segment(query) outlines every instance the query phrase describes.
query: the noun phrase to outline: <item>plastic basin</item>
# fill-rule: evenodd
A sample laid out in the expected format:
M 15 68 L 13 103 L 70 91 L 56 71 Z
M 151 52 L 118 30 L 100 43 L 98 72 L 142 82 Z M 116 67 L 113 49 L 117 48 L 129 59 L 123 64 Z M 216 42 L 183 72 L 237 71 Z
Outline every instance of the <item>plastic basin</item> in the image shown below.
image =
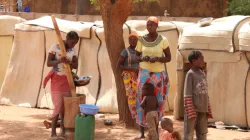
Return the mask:
M 79 105 L 80 109 L 80 112 L 84 114 L 90 115 L 94 115 L 97 114 L 100 108 L 101 107 L 93 105 L 87 104 L 81 104 Z

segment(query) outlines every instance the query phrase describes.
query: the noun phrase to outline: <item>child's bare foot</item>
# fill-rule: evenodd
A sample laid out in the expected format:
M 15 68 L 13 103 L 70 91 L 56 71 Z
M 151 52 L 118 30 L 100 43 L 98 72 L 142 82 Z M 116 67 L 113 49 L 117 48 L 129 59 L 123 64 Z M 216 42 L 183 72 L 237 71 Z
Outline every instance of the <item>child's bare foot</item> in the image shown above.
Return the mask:
M 56 138 L 58 136 L 56 134 L 52 133 L 51 136 L 51 138 Z
M 47 129 L 51 128 L 51 123 L 49 123 L 46 119 L 43 123 L 46 128 Z
M 136 139 L 140 139 L 145 138 L 145 136 L 141 134 L 139 134 L 136 138 Z
M 60 137 L 65 137 L 65 129 L 61 129 L 60 133 Z

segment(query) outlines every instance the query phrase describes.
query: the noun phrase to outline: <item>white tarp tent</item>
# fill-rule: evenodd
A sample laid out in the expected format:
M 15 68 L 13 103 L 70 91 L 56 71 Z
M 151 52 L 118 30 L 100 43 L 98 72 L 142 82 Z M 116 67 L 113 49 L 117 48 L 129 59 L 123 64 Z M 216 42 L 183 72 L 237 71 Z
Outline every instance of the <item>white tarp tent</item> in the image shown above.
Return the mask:
M 15 24 L 17 24 L 25 21 L 25 20 L 19 17 L 9 16 L 0 16 L 0 88 L 3 82 L 6 71 L 8 64 L 11 51 L 13 39 L 14 39 L 14 30 Z
M 28 103 L 32 107 L 46 107 L 53 108 L 50 97 L 50 81 L 46 88 L 47 94 L 45 95 L 41 85 L 43 79 L 50 70 L 45 64 L 48 50 L 53 44 L 58 43 L 50 19 L 51 18 L 47 16 L 38 19 L 22 23 L 16 25 L 15 30 L 15 38 L 11 57 L 3 85 L 0 92 L 1 98 L 1 103 L 6 104 L 19 104 Z M 88 23 L 90 22 L 75 22 L 57 19 L 59 27 L 64 38 L 67 32 L 71 30 L 77 31 L 81 38 L 76 47 L 75 47 L 79 55 L 79 66 L 77 72 L 78 75 L 89 75 L 93 76 L 91 83 L 84 87 L 77 88 L 77 93 L 86 94 L 87 98 L 86 102 L 91 104 L 95 103 L 97 93 L 99 88 L 100 95 L 97 102 L 97 105 L 101 106 L 100 112 L 107 112 L 116 113 L 118 108 L 117 106 L 116 89 L 115 82 L 111 66 L 106 47 L 102 22 Z M 176 91 L 176 70 L 175 72 L 176 62 L 175 55 L 178 44 L 179 32 L 181 32 L 183 27 L 191 25 L 191 23 L 179 22 L 160 22 L 159 33 L 167 37 L 170 43 L 170 47 L 172 54 L 172 61 L 167 65 L 170 78 L 171 86 L 169 97 L 169 104 L 171 106 L 166 108 L 169 110 L 173 110 L 173 101 Z M 139 33 L 140 34 L 145 33 L 146 21 L 128 21 L 124 26 L 124 37 L 127 47 L 128 45 L 127 40 L 130 31 Z M 100 86 L 97 85 L 101 82 Z

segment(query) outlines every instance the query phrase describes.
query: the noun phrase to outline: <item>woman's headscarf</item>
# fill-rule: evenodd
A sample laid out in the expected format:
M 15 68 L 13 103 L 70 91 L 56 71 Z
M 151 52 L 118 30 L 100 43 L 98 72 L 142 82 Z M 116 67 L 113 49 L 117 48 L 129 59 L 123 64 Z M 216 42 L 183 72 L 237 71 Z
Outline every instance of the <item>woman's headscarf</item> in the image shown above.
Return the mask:
M 158 26 L 159 23 L 158 18 L 153 16 L 152 16 L 148 18 L 147 21 L 151 21 L 157 24 Z

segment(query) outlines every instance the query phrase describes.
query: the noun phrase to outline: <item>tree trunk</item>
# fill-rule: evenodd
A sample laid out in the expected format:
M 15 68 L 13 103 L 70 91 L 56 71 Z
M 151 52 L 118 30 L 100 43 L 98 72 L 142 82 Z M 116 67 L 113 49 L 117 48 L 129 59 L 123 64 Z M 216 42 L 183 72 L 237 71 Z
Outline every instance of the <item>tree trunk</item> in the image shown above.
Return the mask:
M 75 14 L 82 15 L 87 14 L 88 10 L 90 6 L 91 5 L 90 0 L 76 0 L 76 3 Z
M 126 127 L 133 127 L 134 125 L 131 115 L 129 111 L 128 106 L 126 94 L 121 75 L 121 70 L 117 69 L 116 67 L 120 53 L 125 47 L 123 37 L 123 25 L 132 11 L 132 0 L 100 0 L 100 5 L 101 13 L 104 25 L 105 40 L 106 42 L 107 49 L 111 63 L 111 66 L 115 77 L 117 92 L 117 96 L 119 115 L 119 120 L 124 122 Z

